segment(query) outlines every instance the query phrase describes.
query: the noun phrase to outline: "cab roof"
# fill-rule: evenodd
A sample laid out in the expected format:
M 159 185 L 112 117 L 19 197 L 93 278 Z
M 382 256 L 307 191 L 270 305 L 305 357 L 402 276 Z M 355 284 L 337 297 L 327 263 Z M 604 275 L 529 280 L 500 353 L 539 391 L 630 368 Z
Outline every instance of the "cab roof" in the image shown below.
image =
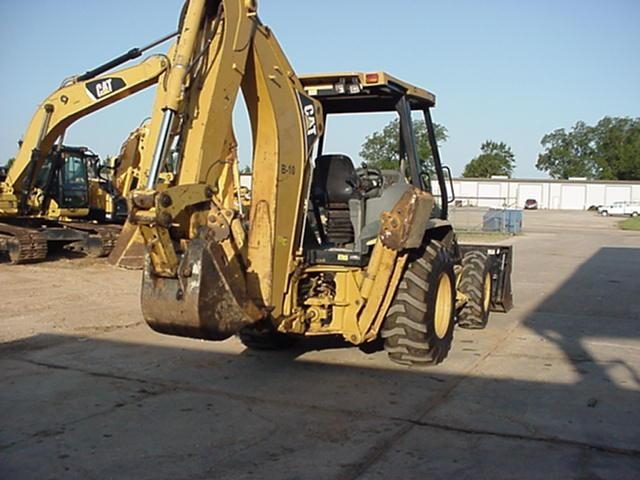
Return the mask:
M 434 94 L 426 90 L 403 81 L 385 72 L 345 72 L 301 75 L 299 78 L 307 94 L 315 98 L 322 103 L 325 113 L 354 113 L 395 111 L 398 100 L 403 96 L 407 98 L 412 110 L 421 110 L 434 107 L 437 99 Z

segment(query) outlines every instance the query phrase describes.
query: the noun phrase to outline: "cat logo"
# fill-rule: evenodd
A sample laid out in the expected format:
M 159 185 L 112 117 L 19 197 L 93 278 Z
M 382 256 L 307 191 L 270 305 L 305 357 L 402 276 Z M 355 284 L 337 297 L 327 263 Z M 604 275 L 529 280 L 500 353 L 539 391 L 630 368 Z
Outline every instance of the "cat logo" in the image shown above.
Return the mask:
M 306 117 L 307 129 L 307 136 L 317 136 L 317 129 L 315 115 L 315 108 L 313 104 L 309 104 L 304 106 L 303 110 Z
M 111 84 L 113 80 L 109 78 L 96 85 L 96 94 L 97 98 L 100 98 L 107 94 L 112 92 L 112 88 Z
M 86 88 L 89 94 L 94 100 L 98 100 L 109 95 L 110 94 L 125 87 L 126 85 L 122 78 L 116 77 L 110 77 L 97 80 L 87 83 Z
M 302 93 L 298 92 L 298 99 L 300 104 L 302 116 L 306 133 L 306 145 L 308 154 L 310 154 L 313 148 L 313 146 L 319 135 L 319 126 L 317 120 L 316 106 L 313 100 Z

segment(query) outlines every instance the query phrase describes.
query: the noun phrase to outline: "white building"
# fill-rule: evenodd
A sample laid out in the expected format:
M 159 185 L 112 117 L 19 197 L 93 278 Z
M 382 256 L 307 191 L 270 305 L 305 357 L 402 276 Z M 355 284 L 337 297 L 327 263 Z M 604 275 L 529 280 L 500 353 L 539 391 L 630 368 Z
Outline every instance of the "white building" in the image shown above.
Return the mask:
M 506 178 L 476 179 L 459 178 L 453 180 L 453 186 L 456 199 L 459 205 L 466 205 L 490 207 L 515 207 L 522 208 L 527 199 L 534 199 L 538 202 L 539 208 L 548 209 L 585 210 L 592 206 L 607 205 L 617 201 L 627 201 L 640 202 L 640 181 L 590 181 L 583 179 L 557 180 L 547 179 L 510 179 Z

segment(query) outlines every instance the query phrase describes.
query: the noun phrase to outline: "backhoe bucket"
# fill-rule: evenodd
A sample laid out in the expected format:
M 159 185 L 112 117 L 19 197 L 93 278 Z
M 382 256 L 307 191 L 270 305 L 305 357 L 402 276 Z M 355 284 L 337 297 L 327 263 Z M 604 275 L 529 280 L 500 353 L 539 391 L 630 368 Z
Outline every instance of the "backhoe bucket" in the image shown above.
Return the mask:
M 263 317 L 262 313 L 246 295 L 232 288 L 225 273 L 224 263 L 213 254 L 216 250 L 216 246 L 207 249 L 204 240 L 194 239 L 189 244 L 180 264 L 177 278 L 168 278 L 154 275 L 150 259 L 146 257 L 142 288 L 142 304 L 143 316 L 151 328 L 161 333 L 210 340 L 223 340 L 238 332 L 244 327 L 257 321 Z
M 137 227 L 127 221 L 124 225 L 115 246 L 108 257 L 108 262 L 112 265 L 123 268 L 141 270 L 144 265 L 145 247 L 143 239 Z
M 469 251 L 474 250 L 479 250 L 487 254 L 492 261 L 492 280 L 491 311 L 508 312 L 513 306 L 513 299 L 511 283 L 512 259 L 513 251 L 512 246 L 494 245 L 475 245 L 465 244 L 460 246 L 462 256 Z

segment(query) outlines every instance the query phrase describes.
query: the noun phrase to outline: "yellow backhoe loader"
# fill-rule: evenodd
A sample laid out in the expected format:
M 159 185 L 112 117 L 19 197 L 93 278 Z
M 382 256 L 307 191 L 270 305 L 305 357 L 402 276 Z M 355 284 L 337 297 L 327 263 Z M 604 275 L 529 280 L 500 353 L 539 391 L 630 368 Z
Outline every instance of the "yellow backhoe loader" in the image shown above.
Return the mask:
M 123 208 L 126 204 L 110 182 L 99 174 L 97 157 L 86 148 L 70 147 L 63 144 L 64 133 L 69 126 L 79 119 L 155 84 L 168 67 L 167 56 L 154 54 L 136 65 L 113 72 L 105 73 L 176 35 L 170 34 L 142 48 L 136 48 L 84 74 L 65 80 L 61 86 L 42 102 L 29 124 L 15 160 L 0 182 L 0 252 L 8 252 L 12 264 L 40 260 L 46 256 L 49 242 L 65 243 L 69 248 L 97 256 L 107 255 L 114 244 L 120 230 L 120 226 L 100 224 L 103 220 L 116 221 L 123 216 Z
M 511 303 L 510 276 L 510 247 L 459 246 L 447 215 L 450 186 L 441 164 L 430 111 L 435 105 L 435 95 L 382 72 L 325 74 L 297 77 L 271 31 L 258 20 L 255 2 L 243 0 L 191 0 L 187 3 L 166 81 L 167 89 L 161 92 L 149 128 L 157 142 L 144 152 L 151 168 L 145 187 L 130 193 L 130 221 L 139 227 L 147 249 L 141 297 L 144 319 L 157 332 L 219 341 L 237 333 L 248 348 L 281 348 L 298 336 L 337 335 L 357 346 L 382 339 L 392 361 L 414 365 L 441 363 L 450 350 L 455 320 L 462 327 L 484 328 L 491 309 L 509 310 Z M 367 168 L 356 169 L 348 155 L 323 150 L 332 116 L 350 113 L 364 114 L 391 111 L 400 118 L 399 161 L 394 173 Z M 235 140 L 232 129 L 232 110 L 240 89 L 247 105 L 253 136 L 252 184 L 249 216 L 242 208 Z M 420 113 L 426 122 L 433 158 L 418 159 L 411 113 Z M 169 159 L 178 165 L 174 183 L 157 188 L 157 176 Z M 436 196 L 432 182 L 440 186 Z

